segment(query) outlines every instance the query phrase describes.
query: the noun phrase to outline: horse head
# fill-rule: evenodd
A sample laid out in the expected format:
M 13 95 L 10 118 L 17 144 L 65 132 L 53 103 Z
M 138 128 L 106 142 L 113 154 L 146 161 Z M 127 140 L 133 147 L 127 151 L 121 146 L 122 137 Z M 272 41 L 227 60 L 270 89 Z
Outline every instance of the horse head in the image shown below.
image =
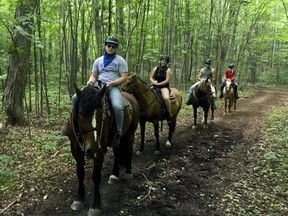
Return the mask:
M 122 85 L 122 89 L 126 92 L 130 93 L 131 94 L 135 93 L 136 89 L 136 85 L 137 79 L 136 74 L 131 75 L 127 76 L 126 82 Z
M 146 91 L 151 90 L 149 86 L 135 74 L 127 76 L 127 81 L 123 84 L 122 88 L 124 91 L 134 95 L 136 98 L 137 96 L 137 95 L 145 93 L 143 92 L 148 92 Z
M 100 146 L 96 142 L 96 120 L 95 122 L 96 116 L 96 111 L 102 107 L 102 98 L 106 90 L 106 85 L 101 89 L 94 88 L 94 87 L 89 85 L 81 90 L 75 86 L 75 90 L 78 97 L 78 100 L 75 106 L 76 112 L 76 122 L 79 134 L 80 134 L 80 140 L 79 144 L 82 149 L 87 157 L 91 159 L 96 157 Z
M 231 91 L 232 87 L 232 81 L 229 79 L 227 79 L 226 82 L 226 87 L 225 85 L 226 91 L 226 93 L 229 93 Z
M 207 79 L 201 79 L 198 85 L 198 88 L 197 89 L 199 94 L 204 97 L 206 96 L 210 96 L 212 93 L 211 81 L 208 77 Z

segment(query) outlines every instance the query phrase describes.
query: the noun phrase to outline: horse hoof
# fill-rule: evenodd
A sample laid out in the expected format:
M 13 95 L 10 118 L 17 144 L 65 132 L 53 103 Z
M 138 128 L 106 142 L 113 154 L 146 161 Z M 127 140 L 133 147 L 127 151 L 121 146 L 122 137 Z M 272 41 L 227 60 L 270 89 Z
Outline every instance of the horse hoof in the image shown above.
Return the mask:
M 193 124 L 192 129 L 196 129 L 196 126 L 194 125 Z
M 109 177 L 108 184 L 112 184 L 117 183 L 119 179 L 118 178 L 117 176 L 113 175 L 112 175 Z
M 142 151 L 138 150 L 136 153 L 136 155 L 142 155 L 144 153 Z
M 168 139 L 165 145 L 166 148 L 171 148 L 172 146 L 169 140 Z
M 134 179 L 133 178 L 133 174 L 131 173 L 126 173 L 123 175 L 123 179 L 128 180 Z
M 84 201 L 73 201 L 73 202 L 70 206 L 70 207 L 73 211 L 77 211 L 83 209 L 84 207 L 84 203 L 85 205 Z
M 87 211 L 87 216 L 100 216 L 101 214 L 101 209 L 97 208 L 98 209 L 90 208 L 88 212 Z
M 156 155 L 159 155 L 161 153 L 159 152 L 161 151 L 158 150 L 154 151 L 155 156 Z

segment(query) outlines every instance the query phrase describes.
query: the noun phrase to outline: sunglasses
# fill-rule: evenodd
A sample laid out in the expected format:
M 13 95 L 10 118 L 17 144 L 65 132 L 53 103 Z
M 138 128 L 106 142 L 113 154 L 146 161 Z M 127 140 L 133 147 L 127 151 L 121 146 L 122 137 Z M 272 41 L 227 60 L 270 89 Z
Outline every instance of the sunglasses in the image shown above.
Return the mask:
M 109 48 L 116 49 L 117 47 L 118 46 L 108 44 L 107 47 Z

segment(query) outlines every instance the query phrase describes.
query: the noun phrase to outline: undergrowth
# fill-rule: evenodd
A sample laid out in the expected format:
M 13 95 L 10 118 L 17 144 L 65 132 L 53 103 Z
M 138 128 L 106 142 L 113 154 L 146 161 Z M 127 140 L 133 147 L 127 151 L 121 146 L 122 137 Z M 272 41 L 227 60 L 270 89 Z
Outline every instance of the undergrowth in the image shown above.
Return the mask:
M 279 109 L 275 109 L 272 114 L 267 117 L 265 121 L 265 125 L 267 129 L 267 136 L 266 141 L 255 146 L 249 150 L 249 154 L 257 162 L 251 166 L 242 180 L 234 184 L 231 190 L 223 197 L 222 202 L 223 206 L 225 206 L 225 215 L 256 216 L 254 215 L 269 216 L 274 215 L 280 216 L 288 215 L 288 171 L 288 150 L 287 146 L 288 140 L 288 107 Z

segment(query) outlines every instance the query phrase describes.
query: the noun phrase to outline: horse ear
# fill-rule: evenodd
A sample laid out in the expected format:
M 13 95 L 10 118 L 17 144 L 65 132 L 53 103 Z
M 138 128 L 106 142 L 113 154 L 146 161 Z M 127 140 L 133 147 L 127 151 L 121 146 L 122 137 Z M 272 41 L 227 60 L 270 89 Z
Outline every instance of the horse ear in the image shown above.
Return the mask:
M 136 74 L 131 74 L 127 76 L 126 79 L 126 83 L 131 83 L 131 81 L 135 78 Z
M 102 96 L 105 94 L 107 87 L 107 86 L 105 83 L 104 85 L 99 92 L 100 97 L 104 97 Z
M 81 93 L 81 89 L 78 88 L 74 82 L 74 87 L 76 94 L 78 98 L 80 97 L 82 92 Z

